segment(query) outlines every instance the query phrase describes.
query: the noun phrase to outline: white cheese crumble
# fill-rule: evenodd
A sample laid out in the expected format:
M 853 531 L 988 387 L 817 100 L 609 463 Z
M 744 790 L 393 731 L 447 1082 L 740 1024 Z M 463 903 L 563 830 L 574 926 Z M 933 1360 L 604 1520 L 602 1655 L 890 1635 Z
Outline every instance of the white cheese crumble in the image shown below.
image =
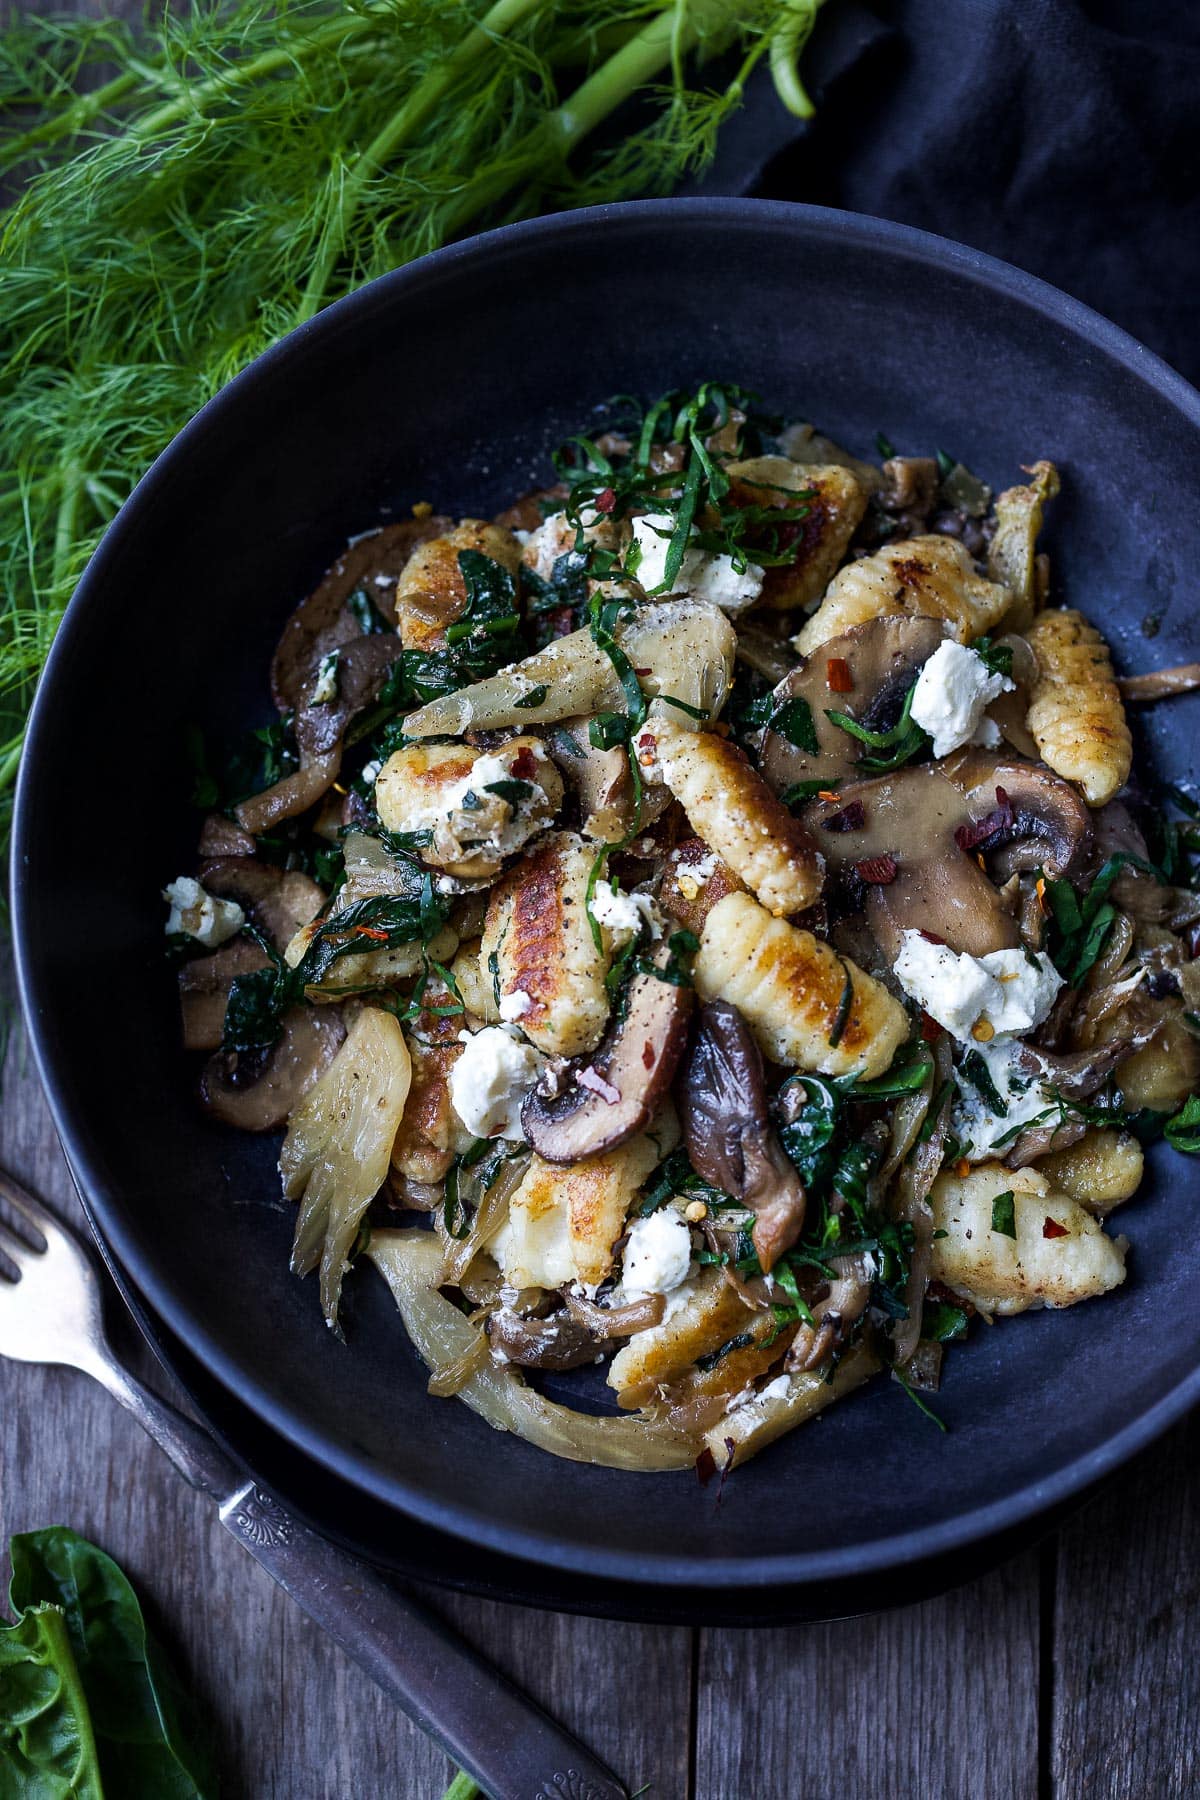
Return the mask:
M 979 727 L 986 707 L 1002 693 L 1015 690 L 1015 682 L 1000 673 L 991 673 L 978 653 L 949 639 L 941 644 L 922 668 L 914 690 L 910 718 L 933 738 L 933 756 L 940 759 L 969 741 Z
M 597 884 L 590 902 L 591 914 L 598 924 L 610 934 L 612 947 L 618 947 L 636 936 L 644 923 L 653 937 L 662 934 L 659 914 L 650 895 L 636 892 L 628 893 L 614 889 L 606 880 Z
M 373 759 L 365 764 L 361 772 L 361 779 L 367 785 L 373 787 L 381 771 L 383 764 L 382 759 Z
M 510 1026 L 494 1026 L 473 1033 L 459 1033 L 465 1047 L 450 1071 L 448 1085 L 451 1106 L 463 1125 L 477 1137 L 524 1141 L 520 1115 L 522 1102 L 546 1060 Z
M 666 1294 L 679 1287 L 689 1275 L 692 1251 L 690 1231 L 676 1209 L 669 1204 L 644 1217 L 637 1218 L 630 1229 L 623 1257 L 622 1290 L 625 1297 L 632 1300 L 654 1293 Z
M 967 1076 L 959 1079 L 959 1090 L 950 1117 L 950 1131 L 958 1141 L 968 1161 L 977 1162 L 1008 1153 L 1020 1132 L 1013 1128 L 1025 1127 L 1056 1106 L 1053 1094 L 1040 1081 L 1024 1072 L 1016 1061 L 1020 1046 L 1009 1036 L 973 1046 L 982 1060 L 1004 1110 L 996 1113 Z
M 902 947 L 894 966 L 900 984 L 928 1015 L 960 1041 L 970 1040 L 974 1027 L 982 1020 L 999 1036 L 1026 1033 L 1045 1021 L 1064 982 L 1045 952 L 1032 955 L 1021 949 L 1002 950 L 977 958 L 931 942 L 911 928 L 904 933 Z
M 313 689 L 311 698 L 313 704 L 326 704 L 335 701 L 338 696 L 338 675 L 339 653 L 334 649 L 322 658 L 318 666 L 317 679 Z
M 518 988 L 502 995 L 499 1002 L 499 1013 L 501 1021 L 512 1023 L 518 1021 L 534 1009 L 534 1002 L 526 991 Z
M 761 1400 L 787 1399 L 791 1385 L 789 1377 L 785 1374 L 780 1374 L 758 1392 L 757 1399 Z
M 236 902 L 210 895 L 194 877 L 181 876 L 167 886 L 161 896 L 171 907 L 165 928 L 167 934 L 185 934 L 207 948 L 217 948 L 235 935 L 245 923 L 245 913 Z
M 742 612 L 758 598 L 762 588 L 764 569 L 750 562 L 740 573 L 729 555 L 689 547 L 685 549 L 670 595 L 686 594 L 695 599 L 708 602 L 730 613 Z M 633 537 L 637 550 L 635 576 L 646 593 L 661 587 L 665 579 L 666 556 L 675 521 L 668 515 L 648 514 L 633 521 Z

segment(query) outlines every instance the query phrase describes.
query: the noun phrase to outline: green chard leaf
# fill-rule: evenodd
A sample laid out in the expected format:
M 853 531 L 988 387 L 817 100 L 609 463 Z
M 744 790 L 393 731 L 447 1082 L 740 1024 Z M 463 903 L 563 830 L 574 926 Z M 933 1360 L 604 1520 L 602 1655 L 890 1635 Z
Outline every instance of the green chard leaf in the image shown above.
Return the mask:
M 63 1526 L 15 1536 L 10 1545 L 13 1572 L 10 1599 L 18 1624 L 0 1631 L 0 1791 L 34 1797 L 63 1795 L 78 1800 L 207 1800 L 218 1792 L 215 1771 L 197 1732 L 193 1702 L 147 1629 L 136 1595 L 120 1568 L 106 1554 Z M 2 1779 L 6 1768 L 15 1771 L 19 1784 L 10 1790 Z
M 992 1202 L 991 1223 L 991 1231 L 1016 1240 L 1015 1210 L 1015 1196 L 1013 1191 L 1009 1190 L 994 1197 Z
M 1165 1122 L 1164 1135 L 1173 1148 L 1189 1155 L 1200 1155 L 1200 1096 L 1194 1094 L 1189 1096 L 1183 1107 Z

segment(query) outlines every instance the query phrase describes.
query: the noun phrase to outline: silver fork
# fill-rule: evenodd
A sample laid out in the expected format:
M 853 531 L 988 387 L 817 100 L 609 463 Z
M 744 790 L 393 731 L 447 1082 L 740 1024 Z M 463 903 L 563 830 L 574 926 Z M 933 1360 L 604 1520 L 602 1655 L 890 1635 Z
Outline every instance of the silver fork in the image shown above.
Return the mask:
M 0 1171 L 0 1196 L 12 1210 L 11 1220 L 0 1210 L 0 1250 L 17 1272 L 14 1281 L 0 1264 L 0 1355 L 19 1361 L 73 1367 L 94 1377 L 130 1411 L 190 1484 L 215 1499 L 222 1524 L 322 1628 L 495 1800 L 559 1800 L 563 1792 L 585 1794 L 589 1800 L 628 1800 L 627 1789 L 587 1749 L 431 1613 L 364 1562 L 338 1549 L 297 1520 L 242 1472 L 206 1432 L 138 1383 L 118 1361 L 106 1337 L 97 1265 L 80 1240 L 10 1177 Z

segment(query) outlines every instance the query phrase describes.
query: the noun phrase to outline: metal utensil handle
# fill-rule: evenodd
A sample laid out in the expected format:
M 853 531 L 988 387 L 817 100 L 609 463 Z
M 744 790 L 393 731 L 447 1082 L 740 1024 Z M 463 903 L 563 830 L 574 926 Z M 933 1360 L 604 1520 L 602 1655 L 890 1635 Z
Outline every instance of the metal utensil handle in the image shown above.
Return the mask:
M 298 1604 L 482 1787 L 491 1800 L 628 1800 L 627 1789 L 592 1754 L 444 1624 L 361 1562 L 309 1529 L 251 1482 L 220 1506 L 221 1521 Z
M 588 1750 L 443 1623 L 362 1560 L 344 1552 L 301 1523 L 254 1483 L 245 1481 L 233 1460 L 200 1428 L 135 1380 L 109 1353 L 98 1357 L 89 1369 L 129 1410 L 190 1483 L 218 1500 L 221 1522 L 297 1603 L 494 1800 L 627 1800 L 627 1789 Z

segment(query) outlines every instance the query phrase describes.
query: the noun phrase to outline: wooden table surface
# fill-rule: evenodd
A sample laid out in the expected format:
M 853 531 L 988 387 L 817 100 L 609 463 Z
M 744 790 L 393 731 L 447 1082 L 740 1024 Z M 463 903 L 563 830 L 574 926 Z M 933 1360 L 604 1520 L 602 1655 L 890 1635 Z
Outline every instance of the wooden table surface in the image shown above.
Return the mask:
M 428 1600 L 607 1759 L 633 1791 L 649 1783 L 647 1800 L 910 1800 L 1179 1800 L 1200 1794 L 1200 1415 L 1195 1415 L 1124 1472 L 1055 1536 L 973 1585 L 904 1611 L 854 1621 L 753 1631 L 629 1625 L 555 1615 L 428 1590 Z M 130 1418 L 82 1375 L 0 1362 L 0 1535 L 64 1522 L 98 1542 L 123 1564 L 211 1719 L 227 1800 L 438 1800 L 453 1772 L 444 1757 L 320 1633 L 224 1533 L 206 1501 L 186 1487 Z M 0 1164 L 69 1216 L 79 1212 L 23 1037 L 14 1017 L 0 1104 Z M 165 1389 L 163 1374 L 143 1349 L 139 1366 Z

